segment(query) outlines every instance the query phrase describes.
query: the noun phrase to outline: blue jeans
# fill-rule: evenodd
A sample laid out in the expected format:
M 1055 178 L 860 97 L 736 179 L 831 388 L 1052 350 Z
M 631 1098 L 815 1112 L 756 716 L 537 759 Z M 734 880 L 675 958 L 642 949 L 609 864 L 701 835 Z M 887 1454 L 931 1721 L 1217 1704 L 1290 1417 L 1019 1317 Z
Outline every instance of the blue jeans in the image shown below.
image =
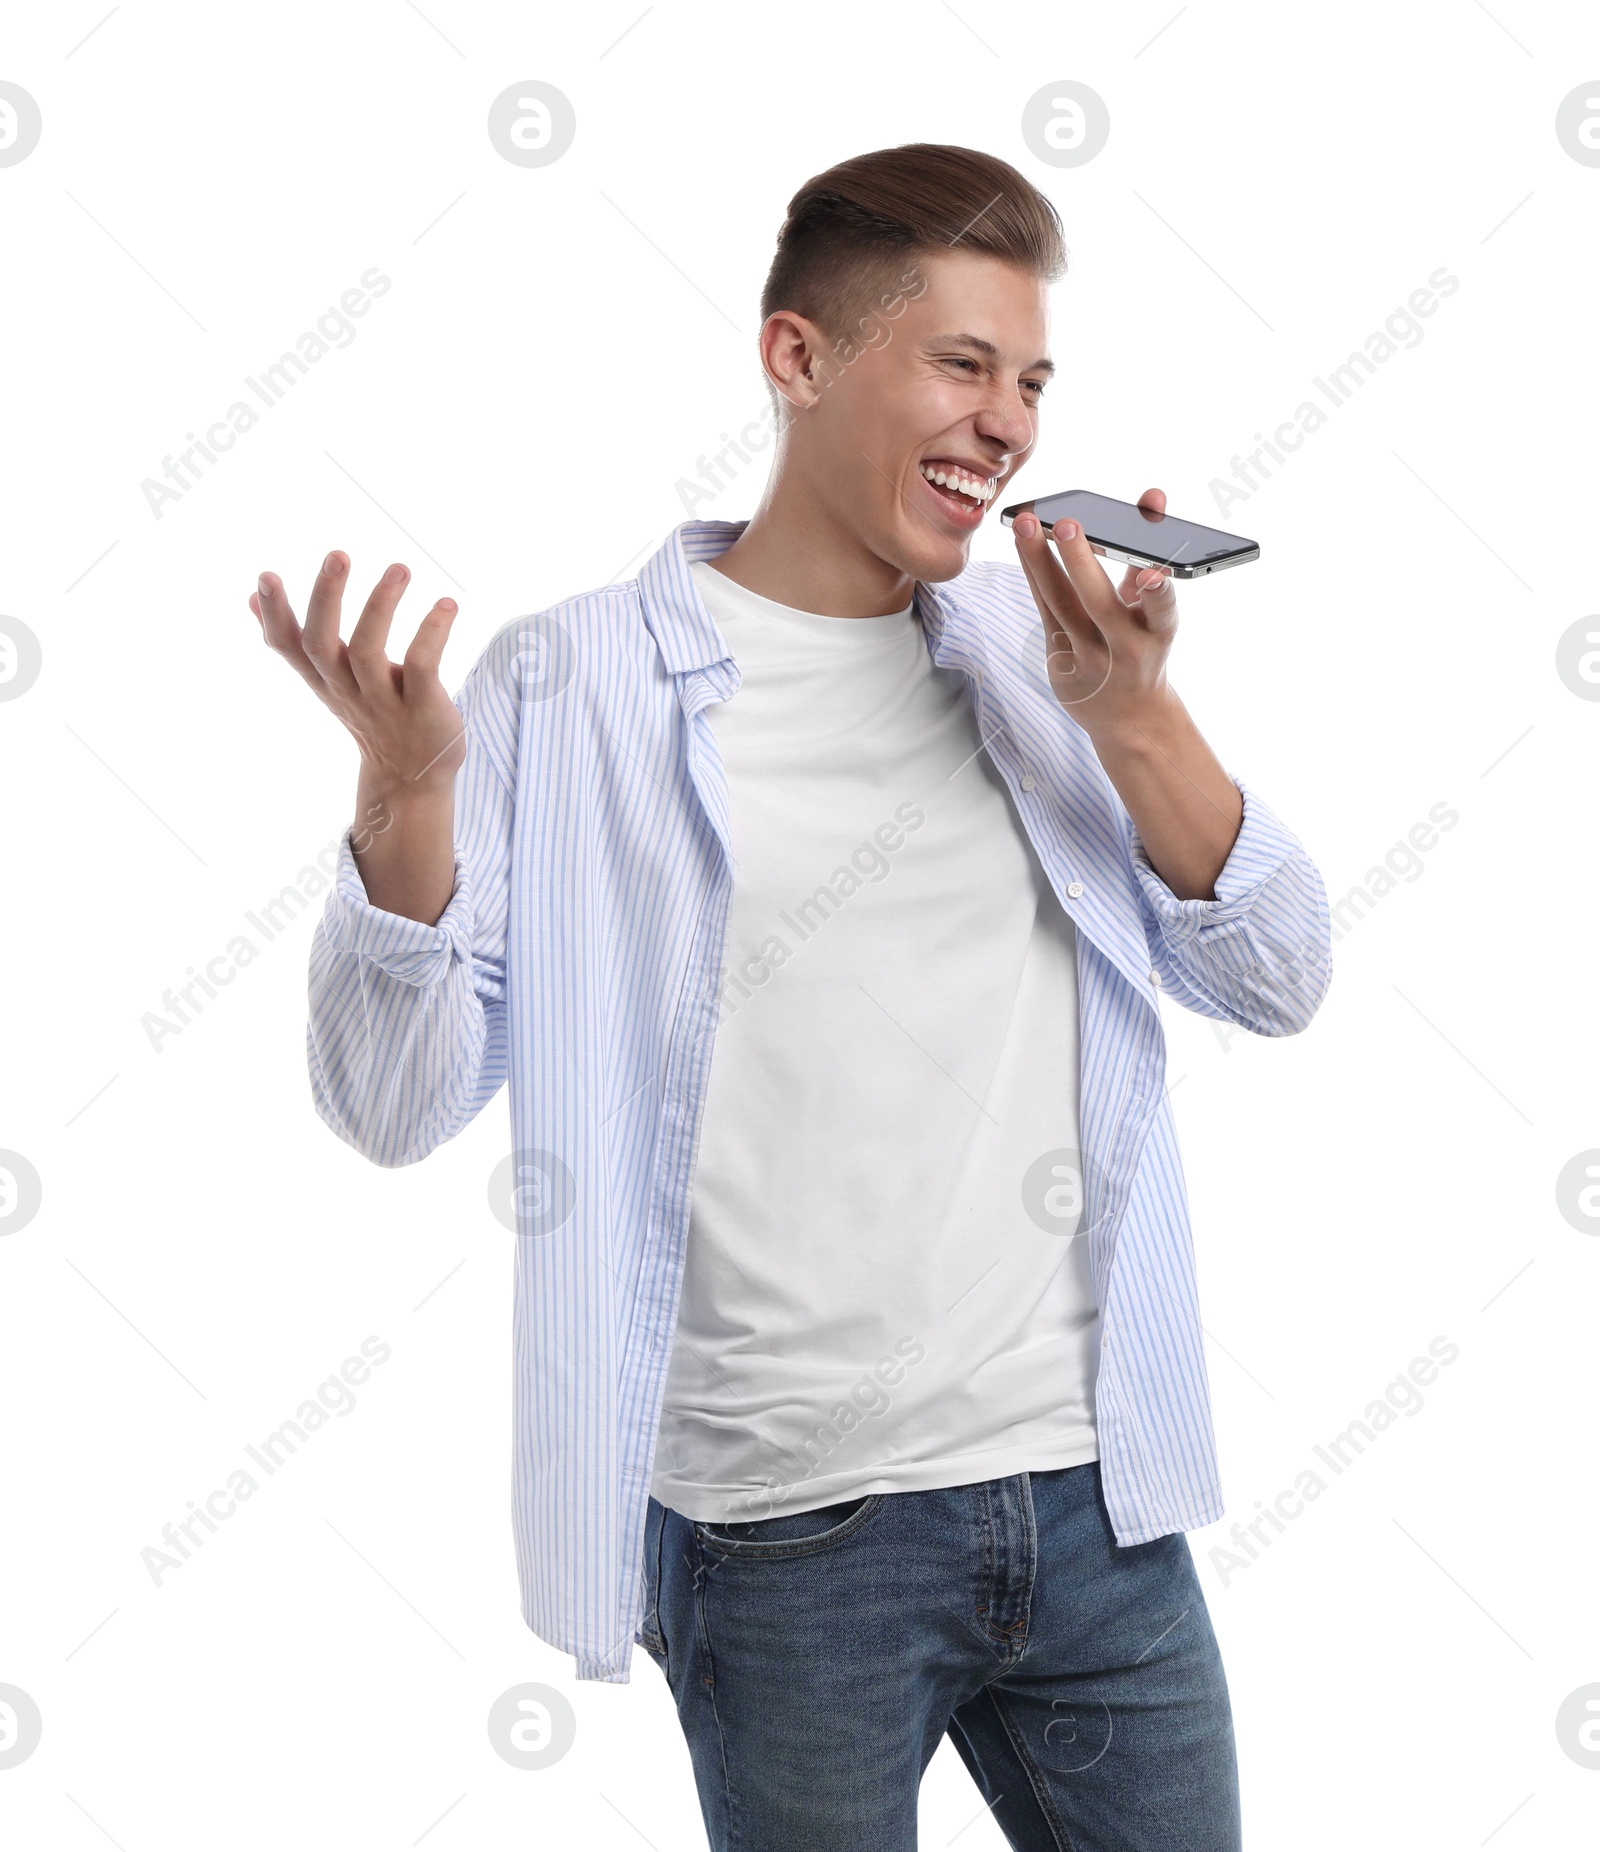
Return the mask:
M 728 1525 L 694 1522 L 650 1499 L 646 1527 L 646 1608 L 638 1641 L 663 1670 L 680 1714 L 713 1852 L 915 1852 L 920 1778 L 947 1731 L 1011 1846 L 1035 1852 L 1239 1852 L 1241 1832 L 1231 1708 L 1217 1644 L 1186 1537 L 1178 1532 L 1138 1546 L 1117 1546 L 1102 1497 L 1098 1461 L 939 1490 L 858 1496 L 822 1509 Z

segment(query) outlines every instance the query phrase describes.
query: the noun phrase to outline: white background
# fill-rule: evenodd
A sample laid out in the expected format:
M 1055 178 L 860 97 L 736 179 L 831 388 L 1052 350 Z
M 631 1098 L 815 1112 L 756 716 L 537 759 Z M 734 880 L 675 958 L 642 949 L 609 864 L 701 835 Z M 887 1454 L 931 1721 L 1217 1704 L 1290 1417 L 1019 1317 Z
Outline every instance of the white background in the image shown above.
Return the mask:
M 1557 1743 L 1561 1701 L 1600 1676 L 1594 1597 L 1596 1240 L 1557 1210 L 1561 1168 L 1597 1144 L 1593 786 L 1600 707 L 1561 683 L 1557 639 L 1600 604 L 1593 557 L 1597 169 L 1568 156 L 1554 133 L 1559 101 L 1600 72 L 1600 27 L 1577 5 L 1125 6 L 884 4 L 823 11 L 708 5 L 279 4 L 63 5 L 13 15 L 0 68 L 44 113 L 37 150 L 1 173 L 5 423 L 0 608 L 40 637 L 43 674 L 0 714 L 9 874 L 0 1141 L 38 1169 L 43 1209 L 0 1243 L 4 1522 L 0 1676 L 40 1706 L 42 1745 L 0 1778 L 0 1830 L 19 1848 L 321 1847 L 704 1846 L 688 1757 L 664 1680 L 641 1651 L 627 1686 L 584 1683 L 520 1621 L 509 1522 L 510 1235 L 489 1213 L 487 1179 L 509 1145 L 504 1097 L 423 1166 L 384 1172 L 340 1144 L 313 1114 L 302 1048 L 312 905 L 157 1053 L 140 1021 L 350 822 L 354 748 L 261 638 L 245 599 L 265 567 L 301 598 L 324 551 L 344 547 L 363 586 L 396 558 L 414 568 L 398 633 L 444 592 L 463 605 L 445 669 L 452 690 L 502 622 L 632 571 L 684 515 L 675 484 L 761 407 L 754 306 L 786 199 L 805 177 L 848 155 L 909 140 L 960 141 L 1014 161 L 1062 210 L 1073 266 L 1056 293 L 1054 382 L 1027 488 L 1167 489 L 1175 513 L 1216 520 L 1210 484 L 1442 265 L 1461 287 L 1225 524 L 1261 540 L 1260 563 L 1186 590 L 1172 679 L 1222 758 L 1303 838 L 1337 900 L 1441 802 L 1460 820 L 1337 945 L 1332 992 L 1307 1034 L 1260 1041 L 1166 1007 L 1229 1519 L 1190 1538 L 1227 1661 L 1252 1849 L 1592 1847 L 1600 1782 Z M 159 519 L 140 487 L 373 265 L 393 281 L 357 330 Z M 372 1334 L 393 1352 L 337 1418 L 157 1588 L 140 1559 Z M 1442 1334 L 1461 1355 L 1323 1496 L 1226 1582 L 1210 1555 Z M 547 1771 L 514 1770 L 489 1745 L 490 1703 L 526 1679 L 561 1689 L 577 1712 L 576 1746 Z M 1023 104 L 1058 78 L 1091 85 L 1111 110 L 1109 145 L 1082 168 L 1047 167 L 1021 139 Z M 509 165 L 485 132 L 490 101 L 528 78 L 558 85 L 578 114 L 571 151 L 543 169 Z M 972 1852 L 1004 1843 L 948 1743 L 923 1783 L 923 1844 Z M 756 468 L 698 512 L 747 516 L 761 489 Z M 991 518 L 974 554 L 1010 552 Z

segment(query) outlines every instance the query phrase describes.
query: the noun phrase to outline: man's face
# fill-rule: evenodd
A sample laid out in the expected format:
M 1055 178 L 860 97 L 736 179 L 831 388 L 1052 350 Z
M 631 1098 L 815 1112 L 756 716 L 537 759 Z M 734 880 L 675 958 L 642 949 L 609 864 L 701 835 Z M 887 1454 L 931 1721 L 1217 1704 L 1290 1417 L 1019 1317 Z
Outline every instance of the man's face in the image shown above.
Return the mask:
M 953 252 L 915 258 L 893 301 L 870 312 L 849 346 L 825 357 L 808 384 L 812 400 L 794 419 L 789 459 L 828 514 L 875 556 L 917 580 L 939 583 L 964 570 L 972 534 L 1001 504 L 1001 496 L 1037 441 L 1039 399 L 1053 368 L 1047 357 L 1047 284 L 1008 263 L 980 254 Z

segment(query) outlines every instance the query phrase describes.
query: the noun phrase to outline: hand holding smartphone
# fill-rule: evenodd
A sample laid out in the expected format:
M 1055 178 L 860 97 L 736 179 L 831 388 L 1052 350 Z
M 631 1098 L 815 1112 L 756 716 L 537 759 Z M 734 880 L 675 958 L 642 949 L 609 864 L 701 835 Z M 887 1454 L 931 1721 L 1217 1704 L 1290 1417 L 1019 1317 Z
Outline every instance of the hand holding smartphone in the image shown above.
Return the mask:
M 1031 511 L 1048 533 L 1056 520 L 1076 520 L 1092 546 L 1106 556 L 1138 566 L 1167 566 L 1177 579 L 1203 576 L 1257 559 L 1261 550 L 1255 541 L 1082 489 L 1037 498 L 1009 506 L 1001 512 L 1001 524 L 1010 527 L 1018 514 Z

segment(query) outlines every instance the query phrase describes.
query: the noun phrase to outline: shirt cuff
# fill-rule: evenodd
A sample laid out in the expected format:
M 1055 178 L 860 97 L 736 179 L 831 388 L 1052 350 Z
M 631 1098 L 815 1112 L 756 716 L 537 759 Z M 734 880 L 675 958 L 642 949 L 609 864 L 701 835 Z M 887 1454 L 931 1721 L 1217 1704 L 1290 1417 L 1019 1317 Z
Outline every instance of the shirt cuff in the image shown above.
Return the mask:
M 430 925 L 376 908 L 369 901 L 353 854 L 353 824 L 341 839 L 333 887 L 324 906 L 323 926 L 327 942 L 333 950 L 352 953 L 367 959 L 396 979 L 422 988 L 442 979 L 452 958 L 470 960 L 473 918 L 470 878 L 466 864 L 457 850 L 454 863 L 455 885 L 451 899 L 437 923 Z
M 1130 821 L 1131 851 L 1135 875 L 1169 943 L 1181 943 L 1199 936 L 1205 928 L 1237 920 L 1250 910 L 1264 885 L 1298 849 L 1300 844 L 1259 797 L 1231 772 L 1229 776 L 1244 801 L 1241 828 L 1215 884 L 1215 899 L 1179 899 L 1157 873 Z

